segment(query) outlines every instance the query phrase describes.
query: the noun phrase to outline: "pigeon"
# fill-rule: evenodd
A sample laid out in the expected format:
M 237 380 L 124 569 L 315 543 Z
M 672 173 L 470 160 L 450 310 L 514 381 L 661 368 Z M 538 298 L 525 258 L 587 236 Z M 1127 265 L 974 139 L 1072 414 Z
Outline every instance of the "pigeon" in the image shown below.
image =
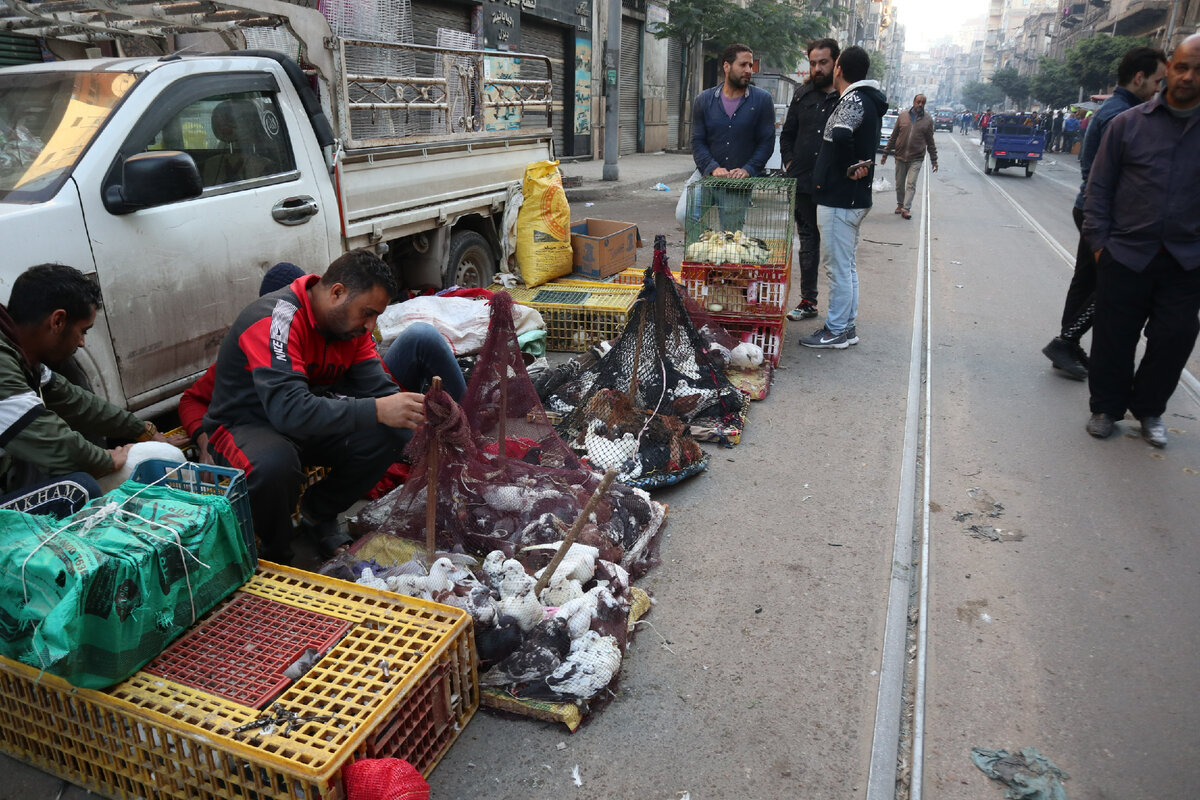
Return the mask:
M 595 569 L 595 564 L 599 554 L 598 548 L 576 542 L 572 544 L 555 571 L 554 577 L 560 576 L 577 580 L 581 584 L 585 584 L 592 579 Z M 559 541 L 540 545 L 532 545 L 522 549 L 525 551 L 534 550 L 552 550 L 556 552 L 560 549 L 563 542 Z M 535 573 L 536 577 L 541 578 L 544 568 Z
M 480 677 L 480 686 L 506 686 L 544 679 L 550 675 L 559 667 L 571 647 L 565 624 L 561 620 L 551 619 L 544 621 L 528 632 L 519 646 Z
M 594 469 L 604 472 L 611 467 L 619 468 L 628 460 L 633 458 L 638 450 L 638 442 L 632 433 L 627 432 L 617 439 L 609 438 L 607 426 L 599 419 L 593 419 L 588 425 L 584 435 L 584 446 L 589 462 Z
M 761 366 L 764 356 L 763 348 L 751 342 L 741 342 L 730 351 L 730 363 L 734 368 L 746 370 Z
M 539 599 L 544 606 L 551 607 L 558 607 L 584 594 L 581 582 L 573 578 L 567 577 L 557 571 L 550 579 L 548 586 L 542 590 Z
M 597 614 L 598 608 L 602 595 L 607 595 L 606 603 L 617 603 L 608 588 L 604 586 L 596 586 L 580 597 L 570 601 L 561 606 L 556 613 L 554 618 L 562 618 L 567 621 L 568 631 L 573 640 L 581 637 L 590 627 Z
M 527 576 L 524 566 L 516 560 L 511 558 L 505 560 L 501 567 L 499 574 L 499 579 L 494 587 L 502 599 L 506 597 L 504 586 L 506 579 L 520 579 Z M 517 590 L 521 587 L 519 582 L 509 582 L 510 589 Z
M 608 685 L 620 670 L 622 655 L 620 645 L 614 637 L 601 635 L 593 631 L 588 631 L 581 637 L 573 641 L 568 655 L 545 680 L 546 688 L 560 696 L 572 697 L 584 700 L 592 698 Z
M 521 644 L 522 632 L 513 618 L 505 616 L 496 617 L 495 625 L 477 627 L 475 631 L 476 650 L 482 670 L 488 668 L 512 654 Z
M 396 593 L 414 597 L 420 597 L 424 588 L 424 576 L 409 574 L 401 574 L 387 577 L 385 581 L 388 590 Z
M 619 564 L 601 559 L 597 563 L 595 577 L 598 582 L 603 582 L 616 597 L 620 599 L 628 597 L 630 586 L 630 577 L 628 571 Z
M 370 567 L 364 567 L 356 583 L 372 588 L 386 591 L 389 590 L 389 584 L 383 579 L 377 578 Z
M 500 581 L 502 577 L 502 568 L 507 557 L 502 550 L 493 550 L 487 554 L 483 562 L 482 568 L 487 578 L 489 584 L 494 588 L 498 589 Z
M 529 631 L 545 617 L 545 610 L 533 592 L 536 582 L 534 578 L 522 572 L 520 576 L 514 575 L 506 576 L 500 585 L 501 600 L 498 607 L 499 613 L 514 617 L 523 631 Z

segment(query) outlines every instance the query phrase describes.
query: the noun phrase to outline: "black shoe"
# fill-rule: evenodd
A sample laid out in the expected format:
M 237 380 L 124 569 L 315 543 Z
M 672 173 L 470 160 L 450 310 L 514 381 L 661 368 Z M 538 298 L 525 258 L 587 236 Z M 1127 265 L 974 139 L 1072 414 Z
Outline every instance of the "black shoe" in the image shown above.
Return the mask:
M 1087 432 L 1092 436 L 1099 439 L 1103 439 L 1108 437 L 1115 431 L 1116 418 L 1111 415 L 1101 412 L 1091 414 L 1086 426 Z
M 313 541 L 321 558 L 329 559 L 342 552 L 354 541 L 349 535 L 341 530 L 336 519 L 325 521 L 312 521 L 306 515 L 302 514 L 297 527 L 301 534 Z
M 1080 358 L 1083 349 L 1076 343 L 1065 340 L 1060 337 L 1056 337 L 1042 349 L 1043 354 L 1051 361 L 1053 366 L 1065 373 L 1067 377 L 1082 381 L 1088 378 L 1088 369 L 1086 363 Z
M 1141 425 L 1141 434 L 1143 439 L 1152 446 L 1159 448 L 1165 447 L 1167 443 L 1167 431 L 1164 421 L 1159 417 L 1145 417 L 1140 419 Z

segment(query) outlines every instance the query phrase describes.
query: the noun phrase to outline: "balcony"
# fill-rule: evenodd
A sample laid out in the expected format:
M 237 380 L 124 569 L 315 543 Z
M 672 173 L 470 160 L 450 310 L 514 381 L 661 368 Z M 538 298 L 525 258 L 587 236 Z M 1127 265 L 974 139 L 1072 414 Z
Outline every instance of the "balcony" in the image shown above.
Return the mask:
M 1172 4 L 1171 0 L 1129 0 L 1122 9 L 1110 10 L 1110 16 L 1097 26 L 1097 32 L 1113 33 L 1115 27 L 1115 33 L 1122 35 L 1133 36 L 1148 34 L 1158 28 L 1166 25 Z

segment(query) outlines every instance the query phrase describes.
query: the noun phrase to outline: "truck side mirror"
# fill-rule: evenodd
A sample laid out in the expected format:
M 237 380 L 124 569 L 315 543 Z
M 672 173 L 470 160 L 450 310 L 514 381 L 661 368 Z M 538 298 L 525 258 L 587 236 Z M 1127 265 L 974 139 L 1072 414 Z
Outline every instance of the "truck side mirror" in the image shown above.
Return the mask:
M 116 215 L 131 213 L 140 209 L 198 197 L 202 193 L 203 184 L 195 162 L 189 154 L 179 151 L 148 151 L 129 156 L 122 165 L 120 181 L 109 185 L 104 191 L 103 202 L 109 212 Z

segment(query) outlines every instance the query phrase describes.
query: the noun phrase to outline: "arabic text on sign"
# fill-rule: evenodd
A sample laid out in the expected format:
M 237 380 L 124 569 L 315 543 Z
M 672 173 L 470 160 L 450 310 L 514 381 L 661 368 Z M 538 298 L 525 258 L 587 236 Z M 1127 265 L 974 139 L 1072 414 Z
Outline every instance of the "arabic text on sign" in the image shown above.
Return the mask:
M 501 24 L 510 27 L 514 25 L 513 18 L 505 12 L 501 11 L 494 12 L 491 20 L 493 24 Z

